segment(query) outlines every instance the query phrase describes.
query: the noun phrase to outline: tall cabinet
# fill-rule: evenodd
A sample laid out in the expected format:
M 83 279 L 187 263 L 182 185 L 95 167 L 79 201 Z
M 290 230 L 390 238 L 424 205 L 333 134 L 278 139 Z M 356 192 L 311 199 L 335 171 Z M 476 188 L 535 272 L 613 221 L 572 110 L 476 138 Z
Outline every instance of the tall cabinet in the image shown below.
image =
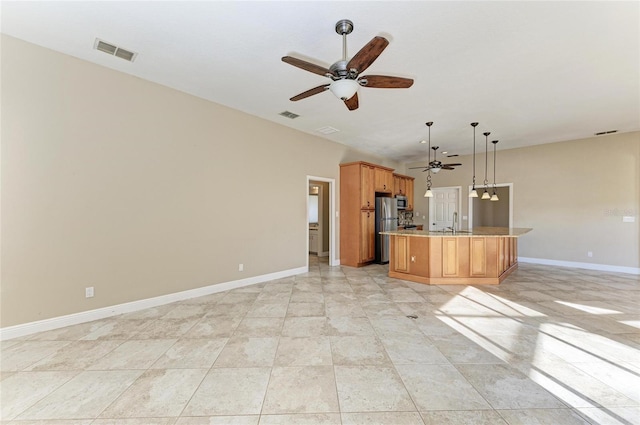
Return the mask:
M 353 162 L 340 165 L 341 169 L 340 176 L 340 260 L 342 265 L 357 267 L 371 263 L 375 258 L 375 201 L 376 193 L 382 196 L 393 196 L 394 184 L 393 169 L 365 162 Z

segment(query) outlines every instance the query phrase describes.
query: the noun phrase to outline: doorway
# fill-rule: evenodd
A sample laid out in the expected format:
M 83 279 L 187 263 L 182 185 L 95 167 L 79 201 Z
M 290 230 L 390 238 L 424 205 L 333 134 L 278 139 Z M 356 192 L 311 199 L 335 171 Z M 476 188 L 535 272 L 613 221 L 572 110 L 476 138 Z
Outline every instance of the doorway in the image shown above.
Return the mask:
M 476 198 L 470 198 L 469 207 L 469 228 L 478 227 L 512 227 L 513 219 L 513 183 L 504 183 L 502 184 L 496 184 L 496 190 L 499 200 L 497 201 L 482 200 L 480 197 Z
M 309 267 L 309 255 L 316 255 L 319 257 L 328 257 L 328 261 L 330 266 L 338 265 L 335 255 L 335 179 L 312 176 L 307 176 L 306 189 L 305 193 L 307 200 L 307 246 L 307 268 Z M 313 249 L 314 254 L 310 254 Z
M 460 194 L 461 190 L 461 186 L 452 187 L 432 188 L 433 198 L 429 198 L 429 230 L 432 231 L 442 230 L 453 225 L 454 219 L 456 219 L 456 230 L 460 230 L 460 222 L 458 213 L 461 209 L 461 198 Z

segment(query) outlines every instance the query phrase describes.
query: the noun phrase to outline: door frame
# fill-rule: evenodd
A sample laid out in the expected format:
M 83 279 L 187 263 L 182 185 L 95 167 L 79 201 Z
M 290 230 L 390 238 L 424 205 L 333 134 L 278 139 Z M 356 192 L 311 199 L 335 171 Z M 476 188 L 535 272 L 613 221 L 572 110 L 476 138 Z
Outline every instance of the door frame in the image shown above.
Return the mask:
M 513 227 L 513 183 L 496 183 L 495 186 L 498 187 L 509 187 L 509 227 Z M 473 229 L 473 203 L 469 197 L 470 201 L 468 203 L 468 223 L 469 229 Z M 475 187 L 477 190 L 482 189 L 482 186 Z M 473 186 L 469 186 L 469 193 L 471 190 Z M 494 186 L 490 185 L 490 188 Z
M 329 229 L 329 265 L 334 266 L 339 265 L 339 261 L 335 258 L 336 254 L 336 224 L 335 179 L 323 177 L 307 175 L 304 196 L 306 208 L 305 220 L 306 236 L 305 245 L 306 243 L 305 258 L 307 270 L 309 266 L 309 258 L 308 254 L 309 250 L 309 232 L 308 219 L 309 211 L 308 204 L 309 188 L 311 181 L 326 182 L 329 186 L 329 215 L 328 219 Z
M 461 220 L 460 216 L 461 206 L 461 192 L 462 186 L 449 186 L 445 187 L 431 187 L 432 192 L 448 190 L 453 189 L 457 190 L 458 194 L 457 198 L 458 202 L 457 208 L 458 216 L 458 230 L 460 230 Z M 435 198 L 430 198 L 428 203 L 429 205 L 428 217 L 427 230 L 431 228 L 432 219 L 435 213 L 434 210 L 434 203 L 430 201 Z

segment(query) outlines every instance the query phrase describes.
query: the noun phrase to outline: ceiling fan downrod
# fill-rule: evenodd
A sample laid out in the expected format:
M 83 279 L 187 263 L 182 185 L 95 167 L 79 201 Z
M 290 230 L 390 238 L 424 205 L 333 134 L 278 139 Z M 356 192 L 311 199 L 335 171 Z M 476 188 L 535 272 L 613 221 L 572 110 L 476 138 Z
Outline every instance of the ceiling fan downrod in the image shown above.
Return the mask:
M 343 51 L 342 60 L 347 62 L 347 38 L 346 36 L 352 32 L 354 27 L 352 21 L 344 19 L 337 22 L 335 28 L 336 32 L 341 35 L 343 39 Z

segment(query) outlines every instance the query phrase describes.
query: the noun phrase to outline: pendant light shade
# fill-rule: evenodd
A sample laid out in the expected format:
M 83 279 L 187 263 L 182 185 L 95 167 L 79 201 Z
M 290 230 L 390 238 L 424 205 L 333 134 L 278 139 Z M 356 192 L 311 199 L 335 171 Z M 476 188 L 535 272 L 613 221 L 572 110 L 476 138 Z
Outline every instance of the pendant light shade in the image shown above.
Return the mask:
M 471 198 L 477 198 L 478 196 L 475 186 L 476 173 L 475 172 L 476 155 L 475 150 L 476 145 L 475 134 L 475 130 L 478 123 L 474 122 L 470 124 L 473 128 L 473 172 L 472 189 L 469 194 L 470 199 Z
M 427 188 L 426 193 L 425 191 L 424 197 L 428 198 L 432 198 L 433 196 L 433 194 L 430 188 Z
M 482 196 L 481 199 L 486 200 L 491 198 L 491 196 L 487 190 L 485 188 L 485 191 L 484 191 Z
M 499 199 L 499 198 L 495 192 L 491 195 L 490 201 L 498 201 Z

